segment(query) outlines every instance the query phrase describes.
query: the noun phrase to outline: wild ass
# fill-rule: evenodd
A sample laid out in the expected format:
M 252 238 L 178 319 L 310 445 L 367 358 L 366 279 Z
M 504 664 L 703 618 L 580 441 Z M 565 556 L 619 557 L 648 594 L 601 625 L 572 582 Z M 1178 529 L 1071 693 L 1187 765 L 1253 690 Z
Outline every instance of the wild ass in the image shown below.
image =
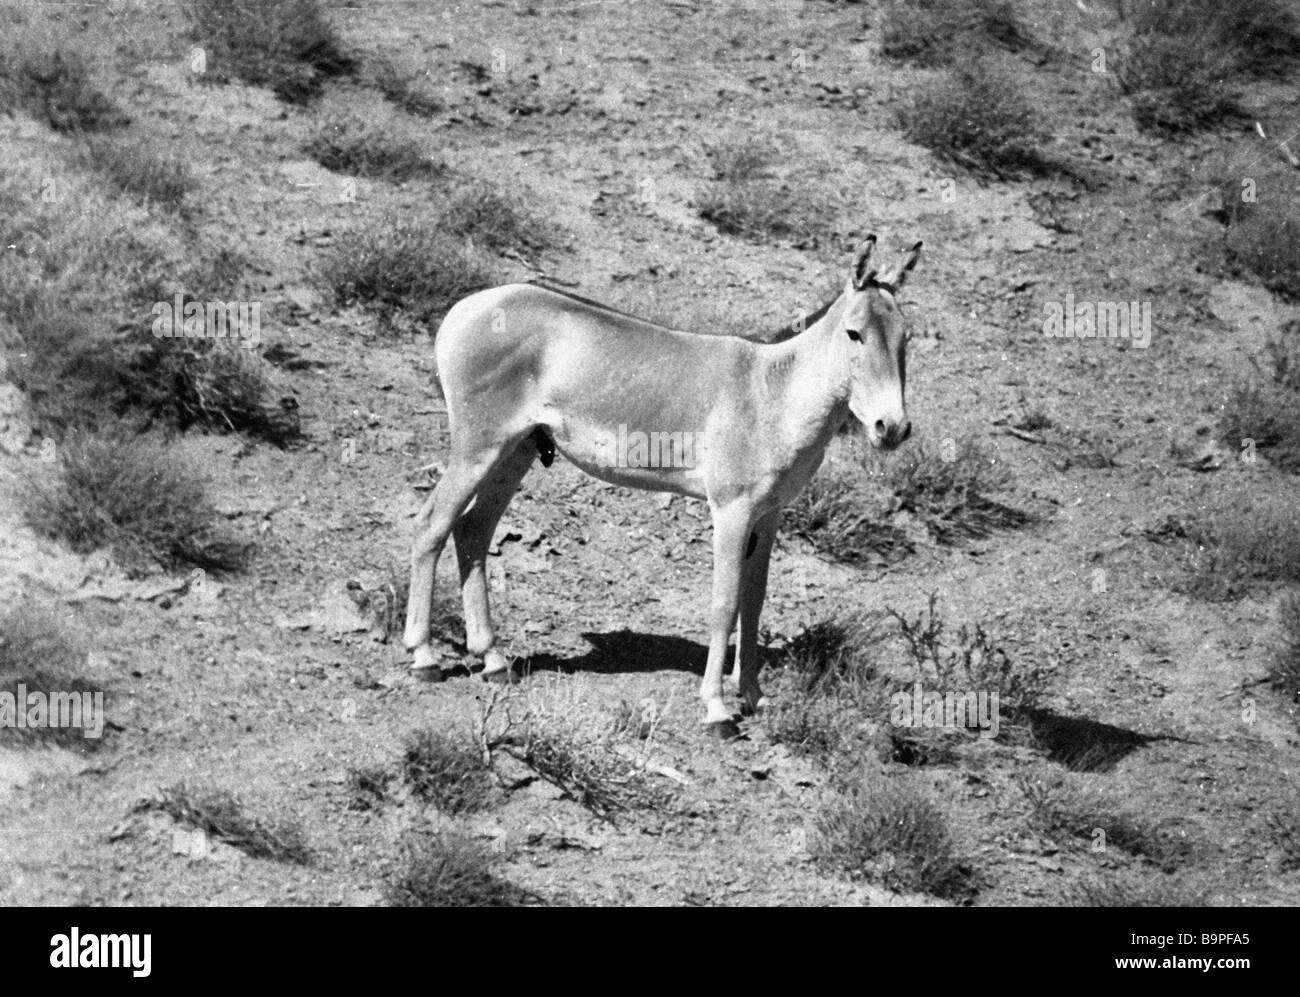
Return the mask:
M 734 729 L 732 714 L 724 705 L 723 670 L 729 638 L 740 617 L 734 677 L 745 714 L 761 707 L 757 637 L 773 540 L 782 508 L 793 500 L 820 466 L 827 444 L 851 413 L 864 424 L 870 444 L 886 451 L 906 441 L 912 429 L 905 413 L 905 338 L 894 297 L 919 258 L 920 242 L 885 276 L 868 267 L 876 237 L 870 236 L 857 251 L 843 291 L 805 330 L 782 342 L 760 343 L 740 338 L 676 331 L 558 291 L 530 284 L 512 284 L 473 294 L 452 307 L 437 333 L 435 356 L 452 440 L 445 472 L 417 517 L 404 641 L 420 677 L 440 678 L 438 656 L 429 640 L 435 567 L 449 535 L 454 535 L 462 588 L 468 652 L 484 660 L 484 678 L 509 678 L 509 662 L 494 644 L 484 561 L 496 526 L 527 470 L 539 455 L 548 467 L 557 451 L 591 476 L 619 485 L 706 499 L 712 515 L 714 561 L 707 663 L 701 689 L 708 724 L 717 733 Z M 620 445 L 636 432 L 691 440 L 690 460 L 632 460 Z

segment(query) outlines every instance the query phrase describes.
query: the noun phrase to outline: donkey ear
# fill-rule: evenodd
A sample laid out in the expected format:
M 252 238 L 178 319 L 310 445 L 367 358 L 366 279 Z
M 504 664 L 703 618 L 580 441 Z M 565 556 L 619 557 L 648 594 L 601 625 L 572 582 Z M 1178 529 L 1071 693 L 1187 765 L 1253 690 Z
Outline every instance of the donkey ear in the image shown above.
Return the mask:
M 855 255 L 851 271 L 851 280 L 855 289 L 861 290 L 867 286 L 875 272 L 867 269 L 871 254 L 876 244 L 876 238 L 875 234 L 870 234 L 858 248 Z
M 915 266 L 919 259 L 922 246 L 922 242 L 918 241 L 908 252 L 907 258 L 898 271 L 896 277 L 893 282 L 896 287 L 902 287 L 906 280 L 908 274 Z

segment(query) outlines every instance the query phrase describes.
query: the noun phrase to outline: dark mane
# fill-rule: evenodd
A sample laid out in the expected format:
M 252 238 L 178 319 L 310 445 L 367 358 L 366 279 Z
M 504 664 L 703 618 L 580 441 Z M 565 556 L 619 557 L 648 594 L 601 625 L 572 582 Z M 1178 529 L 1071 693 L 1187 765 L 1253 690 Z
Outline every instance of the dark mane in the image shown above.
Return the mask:
M 529 283 L 588 306 L 632 319 L 645 324 L 675 331 L 679 331 L 663 324 L 592 299 L 582 296 L 550 283 L 538 280 L 530 280 Z
M 648 325 L 679 332 L 688 330 L 680 330 L 572 292 L 562 287 L 544 281 L 533 279 L 529 283 L 588 306 L 629 318 Z M 835 295 L 811 312 L 792 322 L 784 324 L 767 336 L 756 341 L 774 343 L 785 341 L 794 337 L 824 317 L 840 296 Z
M 782 342 L 794 337 L 824 317 L 840 296 L 836 295 L 811 312 L 792 322 L 784 324 L 763 340 L 771 343 Z

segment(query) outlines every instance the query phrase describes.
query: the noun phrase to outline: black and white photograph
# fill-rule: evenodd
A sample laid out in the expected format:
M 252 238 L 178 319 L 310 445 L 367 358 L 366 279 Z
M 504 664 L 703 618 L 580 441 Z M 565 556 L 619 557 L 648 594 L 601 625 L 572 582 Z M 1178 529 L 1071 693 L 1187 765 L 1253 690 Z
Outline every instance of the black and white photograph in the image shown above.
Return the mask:
M 1253 940 L 1237 910 L 1300 905 L 1300 1 L 1274 0 L 9 0 L 0 1 L 0 908 L 387 907 L 997 907 L 1182 909 L 1106 916 L 1114 942 L 1088 949 L 1113 979 L 1131 968 L 1250 974 Z M 65 916 L 22 955 L 35 965 L 149 976 L 163 936 Z

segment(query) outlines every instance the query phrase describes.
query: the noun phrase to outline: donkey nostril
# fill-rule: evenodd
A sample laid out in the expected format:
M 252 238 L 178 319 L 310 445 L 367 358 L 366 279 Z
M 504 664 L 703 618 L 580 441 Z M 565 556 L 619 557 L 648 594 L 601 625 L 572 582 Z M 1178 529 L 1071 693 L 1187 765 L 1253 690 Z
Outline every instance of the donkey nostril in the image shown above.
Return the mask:
M 910 420 L 904 424 L 899 442 L 905 442 L 910 436 L 912 429 L 912 425 Z
M 876 433 L 883 437 L 886 434 L 887 430 L 886 426 L 883 420 L 877 420 L 874 426 Z

